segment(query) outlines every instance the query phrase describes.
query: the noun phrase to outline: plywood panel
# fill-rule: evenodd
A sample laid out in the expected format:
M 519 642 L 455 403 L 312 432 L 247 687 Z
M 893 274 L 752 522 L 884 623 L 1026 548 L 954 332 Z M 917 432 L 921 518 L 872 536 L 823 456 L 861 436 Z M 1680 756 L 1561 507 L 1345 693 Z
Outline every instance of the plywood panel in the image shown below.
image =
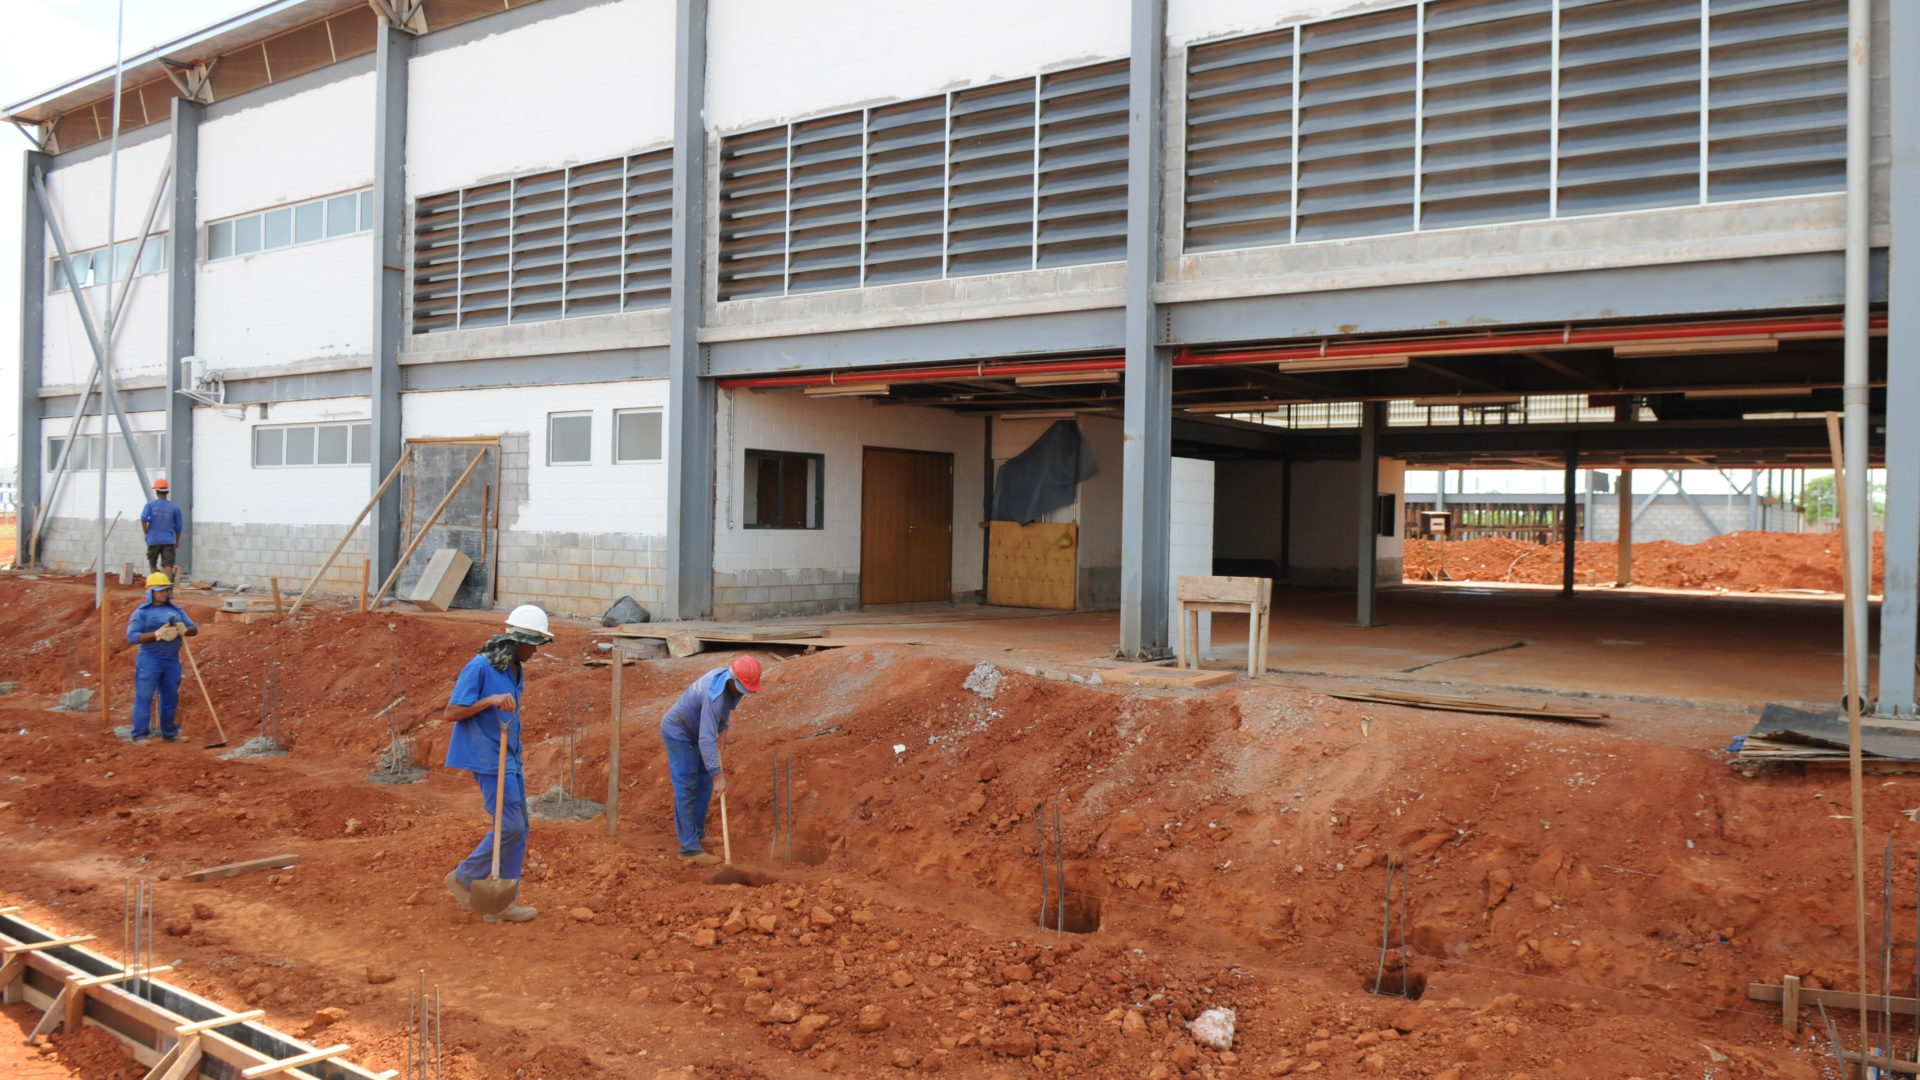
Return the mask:
M 988 600 L 989 604 L 1073 611 L 1076 605 L 1078 526 L 1074 524 L 1036 523 L 1025 525 L 1004 521 L 990 522 Z

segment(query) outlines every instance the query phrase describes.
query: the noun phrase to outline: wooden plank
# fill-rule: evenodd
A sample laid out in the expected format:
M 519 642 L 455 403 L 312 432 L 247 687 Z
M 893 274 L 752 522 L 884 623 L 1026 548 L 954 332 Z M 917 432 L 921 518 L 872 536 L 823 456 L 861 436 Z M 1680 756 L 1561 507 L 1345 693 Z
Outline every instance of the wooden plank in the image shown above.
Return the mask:
M 190 1037 L 180 1045 L 180 1055 L 174 1064 L 160 1080 L 189 1080 L 198 1073 L 200 1064 L 204 1054 L 204 1042 L 198 1035 Z
M 1244 605 L 1249 604 L 1267 604 L 1271 588 L 1271 578 L 1181 575 L 1176 578 L 1176 600 Z
M 89 934 L 49 939 L 44 941 L 5 946 L 1 951 L 10 956 L 78 944 L 95 940 L 95 936 Z
M 1799 976 L 1787 975 L 1783 977 L 1782 992 L 1782 1018 L 1781 1023 L 1783 1033 L 1789 1037 L 1798 1037 L 1798 1017 L 1801 1001 L 1801 988 Z
M 1859 992 L 1855 990 L 1813 989 L 1802 987 L 1797 991 L 1802 1005 L 1825 1005 L 1830 1007 L 1857 1010 L 1859 1005 Z M 1920 1004 L 1919 998 L 1896 996 L 1886 999 L 1877 994 L 1868 994 L 1869 1011 L 1879 1013 L 1883 1002 L 1888 1002 L 1895 1016 L 1911 1016 Z M 1748 996 L 1750 1000 L 1765 1002 L 1781 1002 L 1785 995 L 1785 987 L 1755 982 L 1749 984 Z
M 989 523 L 989 556 L 988 603 L 996 605 L 1073 611 L 1077 602 L 1078 525 L 1061 523 L 1035 523 L 1025 526 L 1007 520 Z
M 287 854 L 255 859 L 212 867 L 180 875 L 183 880 L 194 881 L 207 881 L 235 876 L 260 870 L 297 866 L 299 855 Z
M 1558 720 L 1595 725 L 1608 717 L 1605 713 L 1540 706 L 1531 706 L 1476 698 L 1465 699 L 1436 695 L 1422 695 L 1391 691 L 1371 690 L 1364 692 L 1321 690 L 1315 692 L 1339 699 L 1426 709 Z
M 343 1053 L 350 1049 L 350 1044 L 338 1044 L 333 1046 L 243 1069 L 241 1075 L 248 1080 L 258 1080 L 262 1077 L 275 1075 L 290 1069 L 327 1060 Z
M 250 1022 L 264 1018 L 265 1010 L 255 1009 L 247 1011 L 176 1026 L 174 1029 L 176 1036 L 185 1036 L 239 1023 Z
M 173 965 L 164 965 L 148 969 L 131 969 L 111 974 L 85 977 L 78 980 L 79 984 L 84 988 L 111 984 L 131 979 L 146 978 L 173 970 Z
M 703 641 L 727 643 L 754 643 L 776 639 L 817 638 L 825 635 L 825 628 L 816 625 L 751 627 L 735 625 L 706 625 L 682 623 L 667 624 L 623 624 L 611 630 L 611 636 L 665 639 L 679 633 L 688 633 Z
M 1164 667 L 1150 664 L 1100 670 L 1095 675 L 1102 684 L 1129 685 L 1158 688 L 1210 689 L 1232 682 L 1237 674 L 1233 671 L 1206 670 Z

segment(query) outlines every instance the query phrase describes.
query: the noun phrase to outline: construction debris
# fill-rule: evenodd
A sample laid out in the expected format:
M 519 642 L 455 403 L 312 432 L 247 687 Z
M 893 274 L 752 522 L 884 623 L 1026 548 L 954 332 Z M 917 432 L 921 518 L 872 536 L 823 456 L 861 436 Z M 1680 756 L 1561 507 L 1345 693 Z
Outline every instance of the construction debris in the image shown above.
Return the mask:
M 1742 763 L 1845 763 L 1848 759 L 1848 727 L 1846 717 L 1834 712 L 1813 712 L 1777 703 L 1768 703 L 1751 732 L 1737 742 L 1736 758 Z M 1865 717 L 1861 725 L 1861 750 L 1864 761 L 1882 768 L 1896 764 L 1920 763 L 1920 723 L 1871 717 Z
M 299 855 L 286 854 L 260 858 L 217 866 L 181 874 L 180 879 L 188 881 L 206 881 L 236 876 L 261 870 L 285 868 L 298 865 Z

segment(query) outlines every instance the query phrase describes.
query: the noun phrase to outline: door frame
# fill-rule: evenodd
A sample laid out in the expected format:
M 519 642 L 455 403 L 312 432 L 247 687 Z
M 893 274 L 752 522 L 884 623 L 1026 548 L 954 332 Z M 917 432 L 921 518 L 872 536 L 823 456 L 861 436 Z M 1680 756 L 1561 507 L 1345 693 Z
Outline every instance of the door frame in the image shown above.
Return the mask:
M 948 469 L 944 509 L 946 552 L 944 576 L 946 585 L 940 600 L 951 601 L 953 584 L 953 544 L 955 472 L 957 455 L 951 451 L 919 449 L 863 444 L 861 450 L 860 549 L 861 606 L 890 606 L 900 603 L 935 602 L 931 600 L 913 600 L 872 603 L 867 598 L 867 563 L 871 531 L 867 526 L 867 504 L 868 454 L 877 452 L 944 459 Z

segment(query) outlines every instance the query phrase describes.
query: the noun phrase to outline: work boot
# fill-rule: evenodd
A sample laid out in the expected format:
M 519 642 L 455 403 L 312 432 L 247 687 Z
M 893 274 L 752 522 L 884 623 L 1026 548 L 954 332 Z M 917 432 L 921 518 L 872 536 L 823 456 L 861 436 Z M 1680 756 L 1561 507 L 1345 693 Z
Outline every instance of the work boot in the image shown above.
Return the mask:
M 695 855 L 681 857 L 684 863 L 693 866 L 709 866 L 718 864 L 723 861 L 719 857 L 703 851 Z
M 501 921 L 516 922 L 529 922 L 537 915 L 537 908 L 515 904 L 510 904 L 505 910 L 495 915 L 487 915 L 483 917 L 485 922 L 492 923 Z
M 469 888 L 460 882 L 456 871 L 450 871 L 443 880 L 444 884 L 463 910 L 471 910 Z

